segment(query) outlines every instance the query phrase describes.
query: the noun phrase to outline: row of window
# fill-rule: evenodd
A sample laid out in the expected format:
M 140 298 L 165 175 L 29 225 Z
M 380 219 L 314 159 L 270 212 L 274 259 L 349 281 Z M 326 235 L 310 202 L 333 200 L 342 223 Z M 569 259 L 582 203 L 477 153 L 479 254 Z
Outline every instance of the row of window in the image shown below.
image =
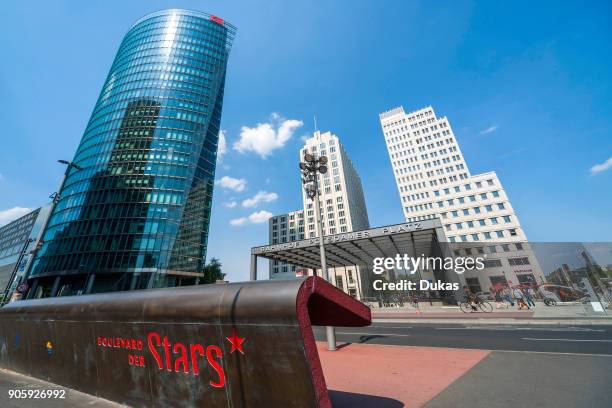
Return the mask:
M 515 228 L 505 230 L 500 230 L 488 232 L 479 233 L 475 233 L 469 234 L 471 241 L 489 240 L 493 239 L 494 235 L 496 238 L 513 237 L 519 236 Z M 466 235 L 452 236 L 448 237 L 450 242 L 469 242 L 468 234 L 464 234 Z
M 486 205 L 482 207 L 478 206 L 471 208 L 471 213 L 469 208 L 465 208 L 461 210 L 456 210 L 450 211 L 450 216 L 454 218 L 459 217 L 460 214 L 466 216 L 472 214 L 479 214 L 483 212 L 493 212 L 493 205 L 495 205 L 498 210 L 505 210 L 506 207 L 504 203 L 500 202 L 501 203 Z M 421 211 L 434 208 L 432 203 L 426 203 L 417 205 L 405 207 L 406 212 L 414 212 Z M 448 212 L 442 212 L 439 214 L 442 219 L 448 218 Z
M 489 223 L 487 223 L 485 219 L 481 219 L 473 221 L 461 222 L 453 224 L 444 224 L 446 231 L 451 231 L 453 226 L 457 230 L 463 229 L 465 224 L 465 228 L 474 228 L 476 222 L 480 227 L 490 225 L 498 225 L 500 218 L 502 219 L 504 223 L 511 223 L 511 215 L 504 215 L 506 216 L 498 217 L 493 217 L 489 218 Z

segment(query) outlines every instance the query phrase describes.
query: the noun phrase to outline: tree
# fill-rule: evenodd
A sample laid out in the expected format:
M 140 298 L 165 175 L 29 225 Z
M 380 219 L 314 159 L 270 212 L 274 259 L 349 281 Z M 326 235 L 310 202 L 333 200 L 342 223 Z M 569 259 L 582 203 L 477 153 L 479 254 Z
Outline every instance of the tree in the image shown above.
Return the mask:
M 204 274 L 203 283 L 207 284 L 208 283 L 214 283 L 218 280 L 223 280 L 225 276 L 221 269 L 222 265 L 219 260 L 215 258 L 211 258 L 208 264 L 204 268 Z

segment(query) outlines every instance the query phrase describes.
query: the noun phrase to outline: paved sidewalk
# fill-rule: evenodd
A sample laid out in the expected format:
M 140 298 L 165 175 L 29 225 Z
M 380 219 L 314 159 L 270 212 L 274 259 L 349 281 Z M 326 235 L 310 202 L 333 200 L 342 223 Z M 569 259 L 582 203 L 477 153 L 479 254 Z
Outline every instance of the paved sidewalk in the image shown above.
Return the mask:
M 451 324 L 455 323 L 486 324 L 533 324 L 552 325 L 561 324 L 584 325 L 612 325 L 612 309 L 602 313 L 594 313 L 589 310 L 590 305 L 576 304 L 547 307 L 542 303 L 537 303 L 536 307 L 529 310 L 519 310 L 515 307 L 511 308 L 497 309 L 489 313 L 480 312 L 464 313 L 456 306 L 431 306 L 427 304 L 421 305 L 418 310 L 412 307 L 390 308 L 372 308 L 372 315 L 373 321 L 380 322 L 427 323 Z
M 0 369 L 0 407 L 5 408 L 28 408 L 32 407 L 49 408 L 76 408 L 80 407 L 119 408 L 124 406 L 104 399 L 51 383 L 17 373 L 4 369 Z M 64 393 L 65 398 L 48 398 L 44 399 L 22 398 L 10 398 L 9 390 L 16 390 L 28 392 L 28 390 L 58 390 Z
M 364 407 L 416 407 L 421 406 L 454 382 L 489 354 L 489 351 L 436 348 L 404 347 L 380 345 L 350 344 L 333 352 L 326 351 L 324 343 L 317 343 L 327 385 L 335 407 L 359 408 Z

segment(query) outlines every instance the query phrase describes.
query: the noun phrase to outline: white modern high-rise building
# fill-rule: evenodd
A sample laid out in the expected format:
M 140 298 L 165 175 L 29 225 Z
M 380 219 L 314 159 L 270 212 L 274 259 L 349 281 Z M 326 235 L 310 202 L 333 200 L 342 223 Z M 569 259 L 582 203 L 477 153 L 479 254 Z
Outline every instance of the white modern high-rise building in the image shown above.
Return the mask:
M 328 156 L 328 172 L 323 175 L 319 174 L 320 201 L 324 228 L 324 235 L 331 235 L 339 233 L 355 231 L 369 228 L 369 221 L 360 177 L 337 136 L 329 132 L 323 133 L 316 131 L 314 136 L 306 140 L 305 145 L 301 150 L 300 155 L 301 161 L 306 153 L 310 153 L 316 156 Z M 302 189 L 305 216 L 307 237 L 316 237 L 316 220 L 312 202 Z
M 472 175 L 464 158 L 447 117 L 438 117 L 431 106 L 407 114 L 401 106 L 379 115 L 398 189 L 405 218 L 409 222 L 435 218 L 440 218 L 449 242 L 471 243 L 459 246 L 468 251 L 474 249 L 477 253 L 486 254 L 486 270 L 479 272 L 465 273 L 466 283 L 475 291 L 487 291 L 491 285 L 508 283 L 515 284 L 532 282 L 543 283 L 543 276 L 536 258 L 526 242 L 527 238 L 507 195 L 495 172 Z
M 305 141 L 305 145 L 300 152 L 301 161 L 306 153 L 328 157 L 328 171 L 325 175 L 318 174 L 318 180 L 320 192 L 321 215 L 323 222 L 324 235 L 331 235 L 369 229 L 369 222 L 361 180 L 353 164 L 337 136 L 329 132 L 322 133 L 317 130 L 313 136 Z M 270 244 L 288 242 L 301 238 L 313 238 L 317 236 L 317 220 L 313 203 L 302 190 L 304 209 L 272 217 L 269 222 Z M 360 268 L 356 265 L 352 267 L 338 268 L 329 268 L 331 278 L 336 286 L 355 297 L 361 298 L 360 289 L 361 281 Z M 294 278 L 297 267 L 276 261 L 270 261 L 270 279 Z M 295 224 L 291 224 L 291 216 L 295 220 Z

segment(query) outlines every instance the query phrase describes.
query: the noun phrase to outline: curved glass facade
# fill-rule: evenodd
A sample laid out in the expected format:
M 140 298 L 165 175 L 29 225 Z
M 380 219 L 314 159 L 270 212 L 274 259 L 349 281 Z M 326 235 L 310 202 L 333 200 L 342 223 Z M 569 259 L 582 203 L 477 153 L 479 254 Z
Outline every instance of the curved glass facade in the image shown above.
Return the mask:
M 206 252 L 226 68 L 235 28 L 220 18 L 203 13 L 183 10 L 164 10 L 146 16 L 135 23 L 123 39 L 73 160 L 82 170 L 70 170 L 44 235 L 44 243 L 31 269 L 32 297 L 39 297 L 178 285 L 195 283 L 203 268 Z

